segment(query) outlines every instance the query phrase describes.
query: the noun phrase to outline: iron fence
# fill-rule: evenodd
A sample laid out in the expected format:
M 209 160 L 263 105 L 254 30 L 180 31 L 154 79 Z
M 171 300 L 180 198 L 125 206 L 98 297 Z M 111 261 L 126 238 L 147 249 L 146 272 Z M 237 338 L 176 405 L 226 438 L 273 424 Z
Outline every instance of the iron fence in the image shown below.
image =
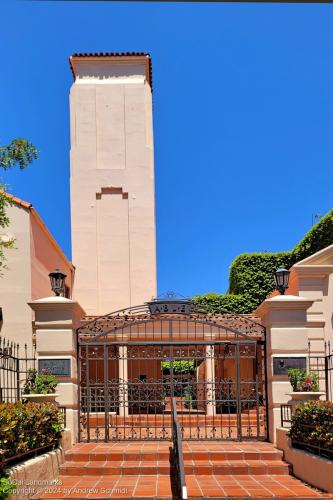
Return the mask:
M 28 348 L 27 344 L 25 344 L 22 352 L 19 345 L 0 336 L 0 402 L 15 402 L 21 399 L 23 387 L 28 375 L 29 369 L 34 369 L 36 364 L 36 355 L 34 347 Z
M 319 378 L 320 385 L 324 385 L 324 389 L 326 393 L 326 401 L 333 401 L 333 352 L 331 349 L 330 341 L 324 343 L 324 354 L 317 354 L 311 351 L 311 342 L 308 343 L 308 370 L 317 374 Z
M 281 426 L 284 427 L 290 427 L 292 421 L 293 407 L 292 405 L 288 404 L 281 404 L 280 406 L 281 420 Z

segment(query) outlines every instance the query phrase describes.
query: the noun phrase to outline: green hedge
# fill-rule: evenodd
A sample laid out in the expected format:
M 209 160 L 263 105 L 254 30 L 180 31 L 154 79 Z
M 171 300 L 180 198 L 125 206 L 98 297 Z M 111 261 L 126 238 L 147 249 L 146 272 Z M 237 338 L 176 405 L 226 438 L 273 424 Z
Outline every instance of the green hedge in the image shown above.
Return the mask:
M 275 287 L 274 283 L 273 274 L 279 266 L 290 268 L 294 262 L 293 256 L 291 252 L 280 252 L 273 254 L 268 253 L 248 254 L 242 254 L 235 259 L 230 269 L 229 282 L 229 290 L 231 294 L 237 294 L 247 296 L 251 302 L 251 305 L 260 304 Z
M 297 405 L 294 415 L 292 417 L 291 427 L 288 434 L 291 439 L 293 446 L 301 447 L 306 450 L 315 453 L 319 453 L 325 456 L 325 450 L 327 453 L 326 457 L 333 458 L 333 403 L 320 401 L 318 402 L 311 401 Z
M 193 297 L 193 301 L 201 307 L 205 312 L 209 314 L 228 313 L 247 313 L 252 306 L 252 302 L 247 296 L 243 295 L 234 295 L 211 293 L 205 295 L 197 296 Z
M 273 277 L 273 273 L 278 267 L 282 266 L 288 269 L 297 262 L 332 244 L 333 244 L 333 210 L 332 210 L 316 224 L 310 230 L 293 250 L 289 251 L 274 253 L 263 253 L 241 254 L 232 263 L 229 276 L 229 290 L 227 294 L 222 294 L 210 293 L 203 295 L 195 296 L 192 300 L 206 308 L 207 312 L 229 312 L 241 314 L 253 312 L 260 304 L 275 288 Z
M 51 403 L 26 403 L 19 402 L 15 403 L 0 403 L 0 473 L 6 464 L 6 461 L 18 455 L 23 455 L 39 448 L 48 446 L 52 447 L 58 445 L 62 432 L 62 424 L 63 418 L 61 413 L 56 405 Z
M 193 360 L 179 360 L 173 362 L 173 373 L 176 374 L 193 374 L 195 371 L 195 361 Z M 165 375 L 170 374 L 171 366 L 171 365 L 170 361 L 162 361 L 162 373 Z

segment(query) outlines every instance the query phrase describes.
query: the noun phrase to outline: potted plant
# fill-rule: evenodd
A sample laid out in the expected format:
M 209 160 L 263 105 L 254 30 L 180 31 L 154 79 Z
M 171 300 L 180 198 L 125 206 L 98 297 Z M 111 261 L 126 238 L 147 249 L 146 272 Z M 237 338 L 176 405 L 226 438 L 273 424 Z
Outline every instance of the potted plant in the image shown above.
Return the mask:
M 35 369 L 28 369 L 28 376 L 23 388 L 24 399 L 35 402 L 55 402 L 55 398 L 60 394 L 56 394 L 55 390 L 58 382 L 55 376 L 44 369 L 40 373 Z
M 319 377 L 317 373 L 311 372 L 307 373 L 305 369 L 299 369 L 293 368 L 288 370 L 288 377 L 292 387 L 293 392 L 287 394 L 291 396 L 291 404 L 296 403 L 302 401 L 315 400 L 319 400 L 320 396 L 324 395 L 326 393 L 319 390 Z

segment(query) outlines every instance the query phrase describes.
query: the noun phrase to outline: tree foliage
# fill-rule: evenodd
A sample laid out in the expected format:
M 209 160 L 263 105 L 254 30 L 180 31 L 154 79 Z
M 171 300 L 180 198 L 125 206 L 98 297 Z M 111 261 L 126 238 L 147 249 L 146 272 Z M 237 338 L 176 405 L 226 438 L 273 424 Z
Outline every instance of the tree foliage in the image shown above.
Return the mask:
M 24 169 L 35 160 L 38 158 L 38 152 L 35 146 L 29 141 L 21 138 L 18 138 L 11 141 L 8 145 L 0 146 L 0 167 L 5 170 L 7 170 L 17 165 L 20 169 Z
M 6 171 L 16 166 L 20 169 L 24 169 L 35 160 L 38 158 L 38 151 L 34 145 L 30 141 L 20 138 L 18 138 L 11 141 L 8 145 L 0 146 L 0 168 Z M 4 183 L 0 181 L 0 227 L 3 231 L 9 224 L 9 219 L 6 210 L 12 203 L 11 199 L 6 196 L 4 192 L 5 190 Z M 0 235 L 0 275 L 3 268 L 4 268 L 5 254 L 5 250 L 14 246 L 14 240 L 5 237 Z

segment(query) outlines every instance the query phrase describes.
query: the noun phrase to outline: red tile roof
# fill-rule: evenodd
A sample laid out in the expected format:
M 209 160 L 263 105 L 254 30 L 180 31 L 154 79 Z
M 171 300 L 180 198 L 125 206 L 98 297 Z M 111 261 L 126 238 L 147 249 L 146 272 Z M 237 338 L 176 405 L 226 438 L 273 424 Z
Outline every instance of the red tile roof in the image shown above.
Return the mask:
M 75 53 L 69 58 L 69 62 L 72 73 L 75 81 L 75 73 L 73 65 L 73 59 L 78 58 L 103 58 L 126 59 L 132 58 L 141 59 L 146 59 L 146 77 L 152 89 L 152 63 L 151 58 L 149 53 L 145 52 L 95 52 L 93 53 Z
M 5 195 L 4 196 L 13 202 L 25 208 L 32 208 L 32 204 L 10 194 L 5 192 L 3 192 L 1 193 Z

